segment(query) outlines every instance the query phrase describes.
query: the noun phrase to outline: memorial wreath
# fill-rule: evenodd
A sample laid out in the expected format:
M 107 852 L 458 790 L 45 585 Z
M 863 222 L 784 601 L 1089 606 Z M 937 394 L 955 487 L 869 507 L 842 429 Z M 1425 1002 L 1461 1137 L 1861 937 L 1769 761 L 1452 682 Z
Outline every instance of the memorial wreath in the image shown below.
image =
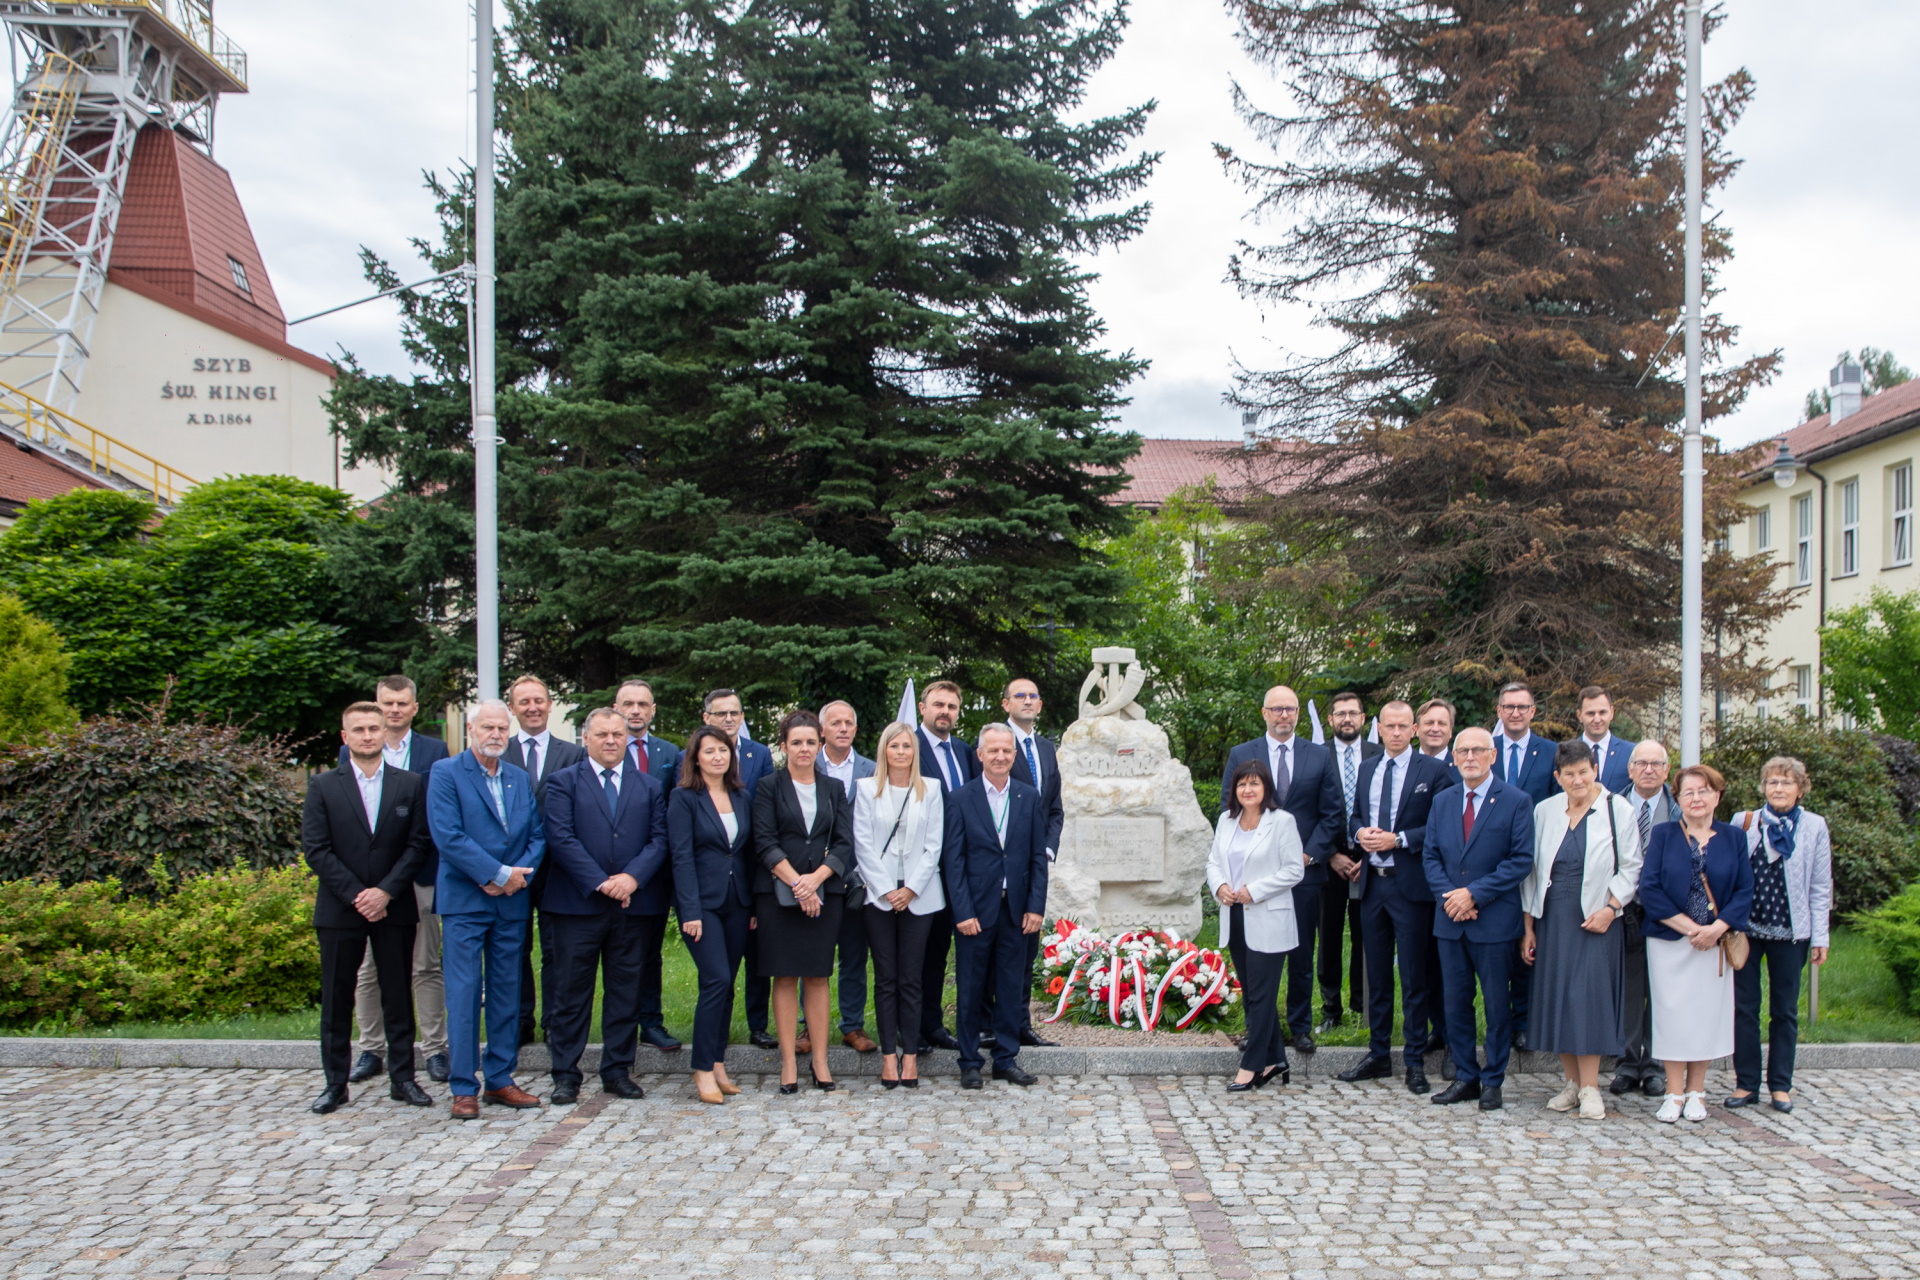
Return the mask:
M 1063 918 L 1043 937 L 1036 993 L 1055 1004 L 1047 1023 L 1062 1021 L 1136 1029 L 1179 1031 L 1222 1023 L 1241 997 L 1239 985 L 1224 954 L 1198 946 L 1168 931 L 1141 929 L 1108 936 Z

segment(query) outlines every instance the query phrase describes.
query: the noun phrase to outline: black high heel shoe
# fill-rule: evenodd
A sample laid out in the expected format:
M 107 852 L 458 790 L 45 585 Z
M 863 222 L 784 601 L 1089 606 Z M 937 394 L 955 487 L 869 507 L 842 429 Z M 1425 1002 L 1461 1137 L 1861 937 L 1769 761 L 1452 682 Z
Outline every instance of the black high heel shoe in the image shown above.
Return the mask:
M 1289 1064 L 1282 1063 L 1269 1068 L 1256 1076 L 1252 1083 L 1254 1087 L 1259 1088 L 1264 1087 L 1277 1076 L 1284 1087 L 1290 1084 L 1291 1069 Z
M 837 1082 L 831 1080 L 821 1081 L 809 1062 L 809 1073 L 812 1079 L 813 1087 L 822 1091 L 832 1091 L 837 1089 Z
M 1240 1093 L 1249 1092 L 1258 1087 L 1261 1082 L 1257 1074 L 1245 1081 L 1230 1081 L 1225 1090 L 1230 1093 Z
M 778 1092 L 784 1095 L 792 1095 L 797 1093 L 798 1089 L 798 1083 L 797 1078 L 794 1082 L 790 1083 L 783 1081 L 779 1083 Z
M 893 1079 L 889 1079 L 882 1077 L 879 1082 L 884 1089 L 893 1090 L 900 1087 L 901 1081 L 897 1078 Z

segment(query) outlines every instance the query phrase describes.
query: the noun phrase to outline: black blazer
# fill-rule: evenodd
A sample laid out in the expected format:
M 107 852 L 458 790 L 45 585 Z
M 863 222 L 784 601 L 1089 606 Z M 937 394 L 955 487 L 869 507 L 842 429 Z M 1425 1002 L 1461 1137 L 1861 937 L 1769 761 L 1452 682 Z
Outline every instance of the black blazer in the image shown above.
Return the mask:
M 773 868 L 784 859 L 799 873 L 809 874 L 825 863 L 833 872 L 821 887 L 823 892 L 845 893 L 845 875 L 854 862 L 852 830 L 852 801 L 834 779 L 816 771 L 816 813 L 810 830 L 803 825 L 799 799 L 788 770 L 780 769 L 762 779 L 753 797 L 753 834 L 757 860 L 753 882 L 754 893 L 774 893 Z
M 1356 768 L 1356 812 L 1359 804 L 1357 779 L 1360 770 L 1367 761 L 1383 754 L 1383 749 L 1378 743 L 1368 741 L 1363 738 L 1358 743 L 1360 755 Z M 1341 785 L 1343 804 L 1345 799 L 1344 788 L 1341 778 L 1340 749 L 1337 739 L 1329 738 L 1323 744 L 1331 759 L 1336 785 Z M 1351 841 L 1347 822 L 1335 831 L 1335 850 L 1344 854 L 1354 854 L 1357 848 Z
M 434 764 L 449 757 L 446 741 L 412 730 L 409 742 L 409 757 L 404 769 L 425 781 Z M 438 848 L 430 846 L 428 856 L 414 875 L 416 885 L 431 887 L 436 883 L 438 867 Z M 342 766 L 350 765 L 350 754 L 343 742 L 337 757 L 337 763 Z
M 1325 865 L 1335 849 L 1335 842 L 1345 822 L 1344 798 L 1331 751 L 1296 736 L 1292 759 L 1292 774 L 1282 808 L 1293 816 L 1308 864 L 1301 884 L 1325 883 L 1329 876 Z M 1268 763 L 1270 756 L 1265 735 L 1232 748 L 1221 778 L 1221 805 L 1223 812 L 1230 807 L 1232 773 L 1245 759 Z
M 306 861 L 319 879 L 313 922 L 320 928 L 360 928 L 368 923 L 352 903 L 364 888 L 377 887 L 391 895 L 387 918 L 405 923 L 419 919 L 412 883 L 419 868 L 434 851 L 428 821 L 424 779 L 409 771 L 386 767 L 376 825 L 369 830 L 358 784 L 349 764 L 310 778 L 303 808 L 302 837 Z
M 1407 773 L 1400 785 L 1400 801 L 1391 830 L 1405 837 L 1406 848 L 1394 851 L 1395 885 L 1408 900 L 1419 902 L 1433 901 L 1424 868 L 1423 853 L 1428 816 L 1434 797 L 1454 785 L 1447 765 L 1434 757 L 1425 756 L 1414 746 L 1405 761 Z M 1362 827 L 1379 825 L 1371 805 L 1373 781 L 1383 767 L 1383 753 L 1360 764 L 1357 782 L 1355 811 L 1346 835 L 1362 867 L 1360 885 L 1372 874 L 1371 856 L 1351 841 Z
M 730 899 L 746 909 L 752 907 L 747 851 L 751 847 L 753 823 L 748 793 L 743 790 L 730 793 L 733 812 L 738 821 L 736 838 L 729 842 L 719 814 L 705 788 L 674 787 L 669 793 L 667 803 L 667 830 L 677 914 L 682 923 L 700 919 L 703 911 L 717 910 Z
M 1064 823 L 1062 789 L 1056 745 L 1043 735 L 1037 733 L 1032 736 L 1039 759 L 1044 782 L 1038 785 L 1041 795 L 1045 826 L 1046 851 L 1050 860 L 1058 855 Z M 1037 785 L 1031 776 L 1024 753 L 1016 747 L 1011 777 L 1031 786 Z

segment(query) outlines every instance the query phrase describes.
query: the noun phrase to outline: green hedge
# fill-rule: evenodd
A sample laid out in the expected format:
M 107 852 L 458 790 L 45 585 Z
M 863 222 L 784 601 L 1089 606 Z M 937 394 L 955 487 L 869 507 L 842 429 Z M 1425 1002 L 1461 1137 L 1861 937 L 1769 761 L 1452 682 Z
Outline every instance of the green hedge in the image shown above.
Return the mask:
M 218 1017 L 303 1010 L 316 1003 L 320 975 L 317 939 L 311 923 L 315 881 L 304 867 L 232 870 L 190 878 L 158 900 L 128 895 L 116 879 L 65 886 L 42 881 L 0 882 L 0 1026 L 107 1026 L 120 1021 Z
M 1907 887 L 1876 910 L 1855 916 L 1854 923 L 1869 939 L 1878 955 L 1895 979 L 1906 1009 L 1920 1015 L 1920 882 Z

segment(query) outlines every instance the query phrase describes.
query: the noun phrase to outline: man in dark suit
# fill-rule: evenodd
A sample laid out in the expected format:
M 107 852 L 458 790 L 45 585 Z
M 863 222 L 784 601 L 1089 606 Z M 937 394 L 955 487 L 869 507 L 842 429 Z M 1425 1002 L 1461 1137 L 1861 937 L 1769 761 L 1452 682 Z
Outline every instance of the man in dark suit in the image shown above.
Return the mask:
M 666 793 L 676 785 L 681 751 L 675 744 L 649 732 L 657 709 L 652 687 L 645 680 L 629 679 L 617 688 L 613 705 L 627 723 L 626 758 L 637 771 L 652 778 Z M 662 952 L 668 922 L 664 904 L 659 914 L 642 915 L 643 931 L 639 994 L 640 1041 L 667 1052 L 681 1049 L 681 1042 L 665 1029 L 661 990 Z M 670 904 L 674 900 L 671 859 L 665 858 L 651 883 L 641 886 L 640 901 Z
M 427 804 L 433 839 L 441 857 L 435 897 L 443 921 L 443 955 L 447 985 L 453 1119 L 478 1119 L 482 1092 L 488 1102 L 523 1109 L 538 1108 L 539 1100 L 515 1084 L 521 961 L 531 912 L 530 882 L 546 858 L 544 826 L 527 771 L 504 760 L 511 734 L 509 709 L 503 701 L 485 700 L 473 707 L 467 725 L 468 750 L 436 765 L 427 782 Z M 483 994 L 487 1025 L 484 1060 L 480 1046 Z
M 411 974 L 417 906 L 412 877 L 432 850 L 421 778 L 404 770 L 387 767 L 382 755 L 384 714 L 378 704 L 361 702 L 349 706 L 342 716 L 342 739 L 350 761 L 310 779 L 303 809 L 302 836 L 306 861 L 318 879 L 314 916 L 320 954 L 322 987 L 321 1042 L 325 1088 L 310 1110 L 327 1115 L 349 1100 L 348 1075 L 355 985 L 364 954 L 371 949 L 383 1011 L 391 1098 L 422 1107 L 432 1102 L 414 1079 Z
M 1343 950 L 1346 957 L 1349 1008 L 1364 1016 L 1364 950 L 1360 901 L 1359 852 L 1349 836 L 1361 763 L 1381 753 L 1379 744 L 1362 740 L 1365 718 L 1362 701 L 1356 692 L 1339 692 L 1330 701 L 1329 720 L 1334 734 L 1327 746 L 1333 756 L 1336 776 L 1342 788 L 1345 818 L 1335 837 L 1335 850 L 1328 864 L 1333 876 L 1322 895 L 1317 971 L 1322 1004 L 1322 1019 L 1315 1031 L 1322 1033 L 1334 1030 L 1342 1020 L 1341 977 Z M 1345 941 L 1349 932 L 1352 940 L 1349 949 Z
M 1624 996 L 1626 1043 L 1609 1091 L 1618 1096 L 1640 1089 L 1647 1097 L 1660 1097 L 1666 1093 L 1665 1068 L 1650 1057 L 1651 1009 L 1644 937 L 1636 929 L 1628 933 L 1624 956 L 1625 973 Z M 1670 769 L 1669 755 L 1661 742 L 1649 739 L 1633 747 L 1629 763 L 1631 783 L 1624 796 L 1632 807 L 1642 850 L 1646 849 L 1653 827 L 1683 818 L 1667 782 Z M 1638 902 L 1628 904 L 1627 915 L 1643 917 L 1645 913 Z
M 1498 1110 L 1510 1051 L 1509 971 L 1517 961 L 1517 942 L 1523 932 L 1519 887 L 1533 868 L 1532 802 L 1525 792 L 1491 776 L 1492 736 L 1482 728 L 1467 728 L 1457 736 L 1453 753 L 1463 780 L 1433 800 L 1424 837 L 1424 870 L 1435 901 L 1433 920 L 1445 976 L 1447 1040 L 1456 1075 L 1454 1083 L 1430 1099 L 1437 1104 L 1450 1104 L 1478 1098 L 1481 1110 Z M 1477 1050 L 1475 1008 L 1476 981 L 1486 1014 L 1486 1057 L 1483 1065 Z
M 1413 749 L 1414 715 L 1411 705 L 1398 699 L 1382 706 L 1377 720 L 1383 753 L 1362 764 L 1350 837 L 1359 854 L 1357 868 L 1363 914 L 1362 930 L 1371 985 L 1368 1008 L 1370 1039 L 1368 1056 L 1337 1078 L 1348 1083 L 1391 1075 L 1391 1038 L 1393 1022 L 1393 976 L 1397 954 L 1405 1043 L 1406 1084 L 1415 1095 L 1430 1091 L 1424 1068 L 1429 1023 L 1427 959 L 1433 936 L 1433 900 L 1422 861 L 1427 820 L 1434 797 L 1452 785 L 1444 764 Z
M 955 918 L 958 986 L 957 1028 L 962 1089 L 982 1088 L 980 1026 L 987 1014 L 987 984 L 993 982 L 994 1060 L 992 1077 L 1026 1087 L 1036 1082 L 1017 1062 L 1021 1024 L 1019 1012 L 1028 999 L 1025 935 L 1038 933 L 1042 925 L 1048 878 L 1045 811 L 1039 791 L 1010 777 L 1016 751 L 1013 731 L 1005 725 L 990 725 L 981 733 L 980 776 L 951 794 L 945 816 L 946 835 L 942 871 L 947 898 Z
M 1530 731 L 1538 707 L 1528 684 L 1515 681 L 1501 687 L 1496 705 L 1503 731 L 1494 735 L 1496 754 L 1492 776 L 1526 792 L 1534 805 L 1561 789 L 1552 774 L 1557 743 Z M 1525 1049 L 1530 997 L 1532 967 L 1519 960 L 1517 941 L 1515 960 L 1510 967 L 1511 1030 L 1514 1049 Z
M 1632 784 L 1629 765 L 1634 745 L 1612 735 L 1610 729 L 1614 716 L 1610 695 L 1601 686 L 1589 685 L 1578 692 L 1577 715 L 1582 727 L 1583 740 L 1595 757 L 1596 771 L 1602 786 L 1612 794 L 1623 795 Z
M 508 702 L 518 727 L 508 745 L 505 760 L 525 770 L 532 780 L 535 803 L 543 809 L 548 780 L 559 771 L 585 758 L 585 752 L 576 744 L 554 736 L 549 729 L 553 703 L 548 687 L 536 675 L 519 676 L 508 688 Z M 541 1037 L 536 1018 L 536 992 L 541 1012 L 553 1007 L 553 954 L 542 926 L 539 931 L 542 966 L 537 988 L 531 963 L 537 914 L 551 870 L 550 864 L 540 868 L 530 888 L 535 916 L 531 918 L 522 958 L 518 1032 L 523 1045 Z
M 843 911 L 837 947 L 836 979 L 841 1042 L 861 1054 L 875 1053 L 880 1046 L 864 1031 L 864 1015 L 867 1003 L 869 955 L 864 910 L 850 909 Z M 815 760 L 816 771 L 839 781 L 850 803 L 854 800 L 856 783 L 874 777 L 875 762 L 861 754 L 854 745 L 858 730 L 857 709 L 842 699 L 822 704 L 818 713 L 821 723 L 822 747 Z M 811 1053 L 810 1029 L 805 1023 L 804 1008 L 796 1053 Z
M 1445 698 L 1428 699 L 1416 712 L 1418 748 L 1422 754 L 1437 760 L 1444 765 L 1450 786 L 1460 782 L 1459 769 L 1453 764 L 1452 747 L 1458 710 Z M 1444 981 L 1440 965 L 1437 941 L 1433 939 L 1429 928 L 1426 965 L 1428 1025 L 1425 1041 L 1430 1049 L 1445 1044 L 1444 1009 Z M 1449 1062 L 1443 1069 L 1446 1078 L 1453 1079 L 1453 1070 Z
M 1307 863 L 1304 879 L 1291 890 L 1300 945 L 1286 955 L 1288 1032 L 1293 1049 L 1306 1055 L 1313 1052 L 1311 1004 L 1320 898 L 1329 877 L 1327 865 L 1334 850 L 1335 835 L 1344 819 L 1344 803 L 1330 752 L 1296 736 L 1300 702 L 1292 689 L 1279 685 L 1266 693 L 1262 709 L 1269 729 L 1263 737 L 1238 745 L 1230 752 L 1221 782 L 1222 810 L 1231 804 L 1231 775 L 1242 762 L 1256 760 L 1267 764 L 1281 808 L 1294 817 Z
M 954 734 L 961 707 L 961 690 L 954 682 L 942 680 L 929 684 L 920 697 L 918 734 L 922 778 L 937 779 L 943 788 L 943 797 L 949 801 L 958 789 L 980 774 L 979 763 L 974 749 Z M 933 915 L 923 964 L 921 1038 L 922 1046 L 952 1049 L 961 1048 L 958 1039 L 942 1025 L 946 983 L 947 964 L 954 937 L 954 918 L 949 905 Z
M 416 1052 L 425 1058 L 429 1078 L 440 1083 L 448 1079 L 445 1000 L 441 958 L 441 928 L 434 906 L 433 887 L 438 858 L 429 845 L 428 856 L 414 874 L 414 893 L 418 912 L 412 966 L 412 996 L 416 1011 Z M 445 741 L 412 731 L 419 708 L 415 683 L 404 675 L 389 675 L 377 681 L 374 700 L 381 710 L 384 724 L 383 760 L 388 767 L 407 771 L 425 779 L 433 765 L 449 755 Z M 383 1073 L 383 1013 L 375 966 L 370 953 L 361 966 L 355 996 L 357 1036 L 354 1046 L 357 1055 L 348 1080 L 354 1084 Z M 337 763 L 347 765 L 350 756 L 343 744 Z
M 750 802 L 756 791 L 758 782 L 774 770 L 769 748 L 744 735 L 744 704 L 737 691 L 727 688 L 710 690 L 703 699 L 703 722 L 726 733 L 735 750 L 740 780 Z M 778 1049 L 778 1040 L 768 1030 L 771 983 L 760 971 L 758 963 L 758 930 L 748 932 L 743 963 L 744 1003 L 750 1043 L 760 1048 Z
M 588 1038 L 597 975 L 604 974 L 600 1074 L 605 1092 L 635 1100 L 645 1095 L 631 1077 L 638 1042 L 640 982 L 646 939 L 664 926 L 668 900 L 646 896 L 667 856 L 665 792 L 651 776 L 636 769 L 628 753 L 626 719 L 612 707 L 590 712 L 584 724 L 587 758 L 552 775 L 545 808 L 551 874 L 540 906 L 543 936 L 551 937 L 555 972 L 548 1025 L 554 1105 L 577 1103 L 582 1074 L 578 1066 Z
M 1043 701 L 1035 681 L 1022 678 L 1011 681 L 1003 688 L 1002 707 L 1007 716 L 1006 724 L 1015 736 L 1015 756 L 1010 776 L 1040 791 L 1046 820 L 1046 855 L 1050 867 L 1057 856 L 1064 825 L 1064 810 L 1056 744 L 1037 731 L 1037 720 L 1043 709 Z M 1024 1047 L 1051 1047 L 1057 1043 L 1038 1035 L 1031 1022 L 1031 1000 L 1023 998 L 1019 1007 L 1021 1030 L 1020 1044 Z M 1026 971 L 1029 983 L 1039 951 L 1041 932 L 1027 935 Z

